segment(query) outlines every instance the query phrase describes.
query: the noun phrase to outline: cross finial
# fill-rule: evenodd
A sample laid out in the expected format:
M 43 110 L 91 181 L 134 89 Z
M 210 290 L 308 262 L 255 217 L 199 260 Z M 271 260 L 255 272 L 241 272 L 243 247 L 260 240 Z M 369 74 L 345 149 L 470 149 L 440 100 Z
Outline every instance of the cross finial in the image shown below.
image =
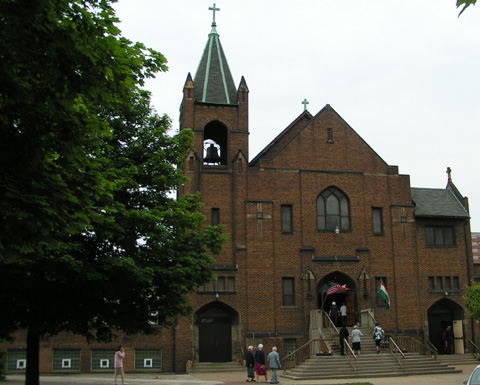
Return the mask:
M 215 17 L 215 13 L 216 11 L 220 11 L 220 8 L 216 8 L 216 4 L 214 2 L 213 7 L 209 7 L 209 10 L 213 11 L 213 19 L 212 26 L 216 26 Z
M 449 182 L 453 181 L 451 179 L 451 173 L 452 169 L 449 167 L 447 167 L 447 171 L 446 172 L 448 175 L 448 182 Z
M 304 111 L 308 110 L 307 109 L 307 105 L 310 103 L 306 100 L 308 99 L 305 99 L 301 102 L 304 106 Z

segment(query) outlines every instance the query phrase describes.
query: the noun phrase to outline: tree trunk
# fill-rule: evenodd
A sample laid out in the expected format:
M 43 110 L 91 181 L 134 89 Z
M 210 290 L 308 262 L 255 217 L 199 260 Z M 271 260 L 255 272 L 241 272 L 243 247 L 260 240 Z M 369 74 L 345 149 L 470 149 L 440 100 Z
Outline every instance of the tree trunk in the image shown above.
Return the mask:
M 30 328 L 29 327 L 27 335 L 27 364 L 25 380 L 25 385 L 39 385 L 39 347 L 40 337 L 38 333 L 37 333 Z

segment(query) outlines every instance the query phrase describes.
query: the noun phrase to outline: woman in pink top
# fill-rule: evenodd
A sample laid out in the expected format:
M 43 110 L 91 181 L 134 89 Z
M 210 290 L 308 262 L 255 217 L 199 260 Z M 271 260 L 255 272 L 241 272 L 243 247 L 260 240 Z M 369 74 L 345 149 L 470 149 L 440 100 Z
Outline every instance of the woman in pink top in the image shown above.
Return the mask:
M 114 361 L 114 368 L 115 374 L 114 379 L 114 383 L 117 384 L 117 375 L 120 375 L 122 380 L 122 384 L 126 384 L 124 381 L 123 360 L 125 357 L 124 349 L 123 346 L 119 346 L 115 354 Z

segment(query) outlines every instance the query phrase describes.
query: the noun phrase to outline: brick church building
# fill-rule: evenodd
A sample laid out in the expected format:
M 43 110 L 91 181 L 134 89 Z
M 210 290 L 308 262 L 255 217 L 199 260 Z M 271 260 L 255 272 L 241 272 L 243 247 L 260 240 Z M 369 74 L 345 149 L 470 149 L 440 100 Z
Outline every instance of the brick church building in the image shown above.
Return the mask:
M 222 225 L 230 237 L 213 269 L 218 279 L 197 291 L 193 298 L 196 310 L 192 331 L 182 335 L 189 348 L 184 358 L 196 361 L 227 361 L 240 359 L 242 349 L 250 344 L 276 345 L 283 356 L 306 343 L 312 334 L 311 313 L 323 309 L 328 311 L 333 301 L 348 306 L 348 325 L 367 323 L 371 314 L 391 334 L 412 334 L 441 348 L 440 332 L 450 323 L 463 332 L 464 340 L 473 338 L 472 323 L 463 305 L 463 287 L 473 279 L 471 241 L 467 198 L 454 186 L 449 168 L 446 189 L 411 188 L 409 175 L 399 174 L 398 167 L 387 164 L 331 106 L 327 105 L 313 116 L 307 109 L 296 118 L 253 159 L 249 161 L 248 124 L 249 90 L 243 76 L 237 89 L 234 83 L 214 23 L 194 80 L 189 74 L 185 83 L 181 108 L 180 130 L 191 129 L 194 133 L 194 145 L 186 156 L 184 171 L 189 180 L 179 193 L 201 193 L 207 224 Z M 377 293 L 382 280 L 391 298 L 391 309 L 386 311 L 386 303 Z M 328 289 L 336 285 L 345 285 L 349 290 L 326 296 Z
M 473 266 L 468 201 L 453 184 L 451 170 L 447 170 L 446 189 L 411 188 L 409 175 L 399 174 L 397 166 L 390 165 L 328 104 L 315 115 L 306 110 L 297 117 L 257 155 L 249 160 L 249 90 L 244 78 L 235 86 L 214 22 L 194 79 L 189 73 L 184 84 L 179 130 L 193 130 L 194 144 L 187 154 L 183 172 L 190 180 L 179 188 L 178 195 L 200 192 L 207 224 L 223 226 L 229 238 L 212 269 L 218 279 L 198 289 L 191 297 L 195 312 L 193 319 L 179 319 L 176 328 L 161 330 L 157 337 L 124 336 L 111 345 L 85 343 L 82 338 L 65 335 L 44 339 L 41 344 L 41 372 L 82 371 L 110 371 L 114 348 L 119 342 L 125 345 L 125 371 L 144 371 L 183 372 L 187 362 L 240 362 L 247 346 L 263 343 L 267 350 L 276 345 L 281 357 L 307 343 L 322 327 L 325 319 L 320 310 L 328 312 L 333 302 L 347 305 L 347 325 L 368 325 L 374 317 L 390 335 L 411 335 L 425 344 L 429 342 L 441 350 L 441 333 L 447 325 L 455 326 L 457 354 L 468 348 L 468 340 L 477 341 L 478 331 L 463 304 L 464 287 L 473 279 Z M 7 346 L 9 373 L 23 368 L 24 347 L 19 339 Z M 378 291 L 382 281 L 392 301 L 390 311 Z M 344 285 L 348 288 L 327 296 L 327 291 L 334 285 Z

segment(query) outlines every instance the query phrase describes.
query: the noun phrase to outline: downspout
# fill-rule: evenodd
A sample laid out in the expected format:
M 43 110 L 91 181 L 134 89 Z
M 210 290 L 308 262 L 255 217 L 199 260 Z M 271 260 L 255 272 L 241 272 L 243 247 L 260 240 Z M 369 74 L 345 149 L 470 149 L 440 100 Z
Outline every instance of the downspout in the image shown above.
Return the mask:
M 426 346 L 426 337 L 424 328 L 424 324 L 421 295 L 421 287 L 420 268 L 419 263 L 418 240 L 417 222 L 414 218 L 415 243 L 415 248 L 417 269 L 417 289 L 419 305 L 420 325 L 422 330 L 424 331 L 423 336 L 423 342 Z
M 473 262 L 473 255 L 469 255 L 469 251 L 471 246 L 471 234 L 468 228 L 468 220 L 465 220 L 464 225 L 465 250 L 466 259 L 467 265 L 467 272 L 468 286 L 471 286 L 472 277 L 471 276 L 471 271 L 470 267 Z M 470 318 L 471 329 L 471 333 L 472 341 L 476 342 L 475 341 L 475 321 L 472 316 Z M 470 239 L 468 238 L 468 234 L 470 234 Z

